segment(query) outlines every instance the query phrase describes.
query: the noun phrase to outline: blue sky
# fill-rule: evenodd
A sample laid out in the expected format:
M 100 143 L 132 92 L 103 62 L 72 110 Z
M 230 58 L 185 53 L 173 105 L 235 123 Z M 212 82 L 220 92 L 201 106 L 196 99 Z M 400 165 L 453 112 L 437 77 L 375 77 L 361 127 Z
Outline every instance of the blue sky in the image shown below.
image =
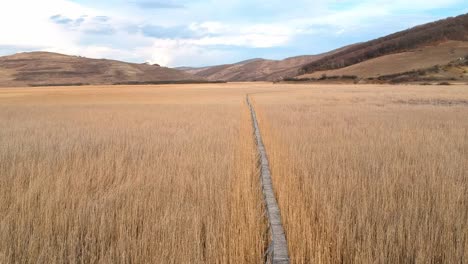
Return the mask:
M 95 58 L 107 58 L 135 62 L 149 62 L 169 66 L 200 66 L 229 63 L 260 57 L 271 59 L 280 59 L 292 56 L 325 52 L 345 45 L 368 40 L 424 23 L 468 12 L 468 2 L 460 0 L 360 0 L 237 0 L 100 0 L 3 0 L 0 4 L 0 55 L 33 50 L 49 51 Z

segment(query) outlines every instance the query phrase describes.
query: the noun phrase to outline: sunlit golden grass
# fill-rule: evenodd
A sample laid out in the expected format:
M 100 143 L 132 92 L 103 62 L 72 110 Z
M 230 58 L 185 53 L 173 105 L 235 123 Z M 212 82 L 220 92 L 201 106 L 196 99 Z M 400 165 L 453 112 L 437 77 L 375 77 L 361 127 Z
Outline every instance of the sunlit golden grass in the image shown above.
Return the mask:
M 253 96 L 272 169 L 272 175 L 281 210 L 293 263 L 468 263 L 468 90 L 466 86 L 454 86 L 446 88 L 403 86 L 320 86 L 315 88 L 279 93 L 257 94 Z
M 255 150 L 249 113 L 245 105 L 243 89 L 216 89 L 200 86 L 182 86 L 178 87 L 109 87 L 10 89 L 0 90 L 0 263 L 261 263 L 266 245 L 267 233 L 261 193 L 257 174 Z
M 275 190 L 278 198 L 293 263 L 466 263 L 468 259 L 468 91 L 465 86 L 435 87 L 411 86 L 330 86 L 248 83 L 202 85 L 39 88 L 0 89 L 0 263 L 262 263 L 268 237 L 250 118 L 244 95 L 251 93 L 270 160 Z

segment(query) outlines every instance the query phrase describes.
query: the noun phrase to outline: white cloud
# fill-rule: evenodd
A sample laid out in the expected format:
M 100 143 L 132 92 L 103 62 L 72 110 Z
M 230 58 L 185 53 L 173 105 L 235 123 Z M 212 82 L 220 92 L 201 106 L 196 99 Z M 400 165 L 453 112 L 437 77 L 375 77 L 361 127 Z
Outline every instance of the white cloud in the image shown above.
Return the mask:
M 59 26 L 49 21 L 50 16 L 57 14 L 64 14 L 68 16 L 77 16 L 84 13 L 92 14 L 93 10 L 81 6 L 65 0 L 48 0 L 40 1 L 16 0 L 1 4 L 0 13 L 0 44 L 5 45 L 53 47 L 51 46 L 73 46 L 78 40 L 79 36 L 72 32 L 65 30 Z
M 197 32 L 203 32 L 209 34 L 220 34 L 226 31 L 227 30 L 231 30 L 230 28 L 223 24 L 219 22 L 211 21 L 205 21 L 207 22 L 197 23 L 192 23 L 189 25 L 189 29 L 190 29 Z
M 96 19 L 96 17 L 109 15 L 66 0 L 45 0 L 41 1 L 27 0 L 16 0 L 0 6 L 0 23 L 7 26 L 0 27 L 0 45 L 4 46 L 29 47 L 37 47 L 41 50 L 99 58 L 107 57 L 117 59 L 146 60 L 165 65 L 173 65 L 185 62 L 214 61 L 221 55 L 228 57 L 229 52 L 218 50 L 213 51 L 213 46 L 222 45 L 255 48 L 273 47 L 286 44 L 292 33 L 287 27 L 274 25 L 244 25 L 226 24 L 216 21 L 196 22 L 186 26 L 191 30 L 200 33 L 200 37 L 185 40 L 171 39 L 160 39 L 143 36 L 137 32 L 127 33 L 127 27 L 132 24 L 136 25 L 145 23 L 145 19 L 131 21 L 119 14 L 111 14 L 109 19 Z M 113 33 L 121 39 L 113 36 L 102 37 L 105 32 Z M 100 43 L 92 43 L 100 36 Z M 128 47 L 133 44 L 131 48 L 121 46 L 126 43 Z M 93 39 L 92 35 L 97 35 Z
M 197 65 L 197 66 L 217 64 L 224 60 L 231 61 L 236 59 L 235 54 L 229 51 L 203 47 L 186 40 L 162 39 L 156 39 L 152 46 L 140 48 L 137 52 L 144 54 L 150 59 L 146 60 L 151 63 L 157 63 L 163 65 L 170 66 L 193 65 Z
M 414 0 L 409 2 L 405 0 L 367 0 L 363 1 L 351 0 L 342 1 L 338 0 L 298 0 L 292 5 L 288 5 L 282 0 L 223 1 L 213 0 L 195 1 L 191 3 L 184 1 L 184 8 L 163 9 L 164 11 L 137 9 L 135 5 L 123 6 L 110 4 L 103 1 L 99 2 L 100 7 L 91 8 L 68 0 L 3 0 L 0 6 L 0 47 L 24 47 L 65 53 L 97 58 L 108 58 L 137 61 L 147 61 L 171 66 L 212 64 L 237 60 L 241 50 L 268 49 L 283 47 L 293 48 L 295 44 L 292 40 L 299 36 L 309 35 L 318 36 L 348 34 L 352 32 L 360 32 L 367 27 L 380 28 L 386 26 L 388 21 L 406 27 L 422 20 L 402 21 L 396 19 L 400 13 L 423 14 L 421 10 L 432 10 L 456 5 L 464 2 L 460 0 Z M 164 36 L 156 29 L 152 35 L 142 33 L 143 25 L 153 25 L 168 29 Z M 178 28 L 189 32 L 182 37 L 178 34 L 171 34 Z M 256 8 L 265 13 L 256 15 Z M 50 17 L 60 15 L 55 22 Z M 334 9 L 338 5 L 341 9 Z
M 258 34 L 250 33 L 252 34 L 232 35 L 223 36 L 215 37 L 205 37 L 200 39 L 190 40 L 187 42 L 199 46 L 212 46 L 221 45 L 234 46 L 254 48 L 269 48 L 279 46 L 286 44 L 289 39 L 289 35 L 275 35 L 258 33 Z
M 189 26 L 192 30 L 204 32 L 209 35 L 200 38 L 182 39 L 155 39 L 151 47 L 145 47 L 139 48 L 137 52 L 142 53 L 149 57 L 148 62 L 169 66 L 192 65 L 201 65 L 218 64 L 224 61 L 235 60 L 234 53 L 223 48 L 223 46 L 231 47 L 235 46 L 243 48 L 268 48 L 286 45 L 293 35 L 294 30 L 284 26 L 271 24 L 272 25 L 262 24 L 254 25 L 250 26 L 246 25 L 231 25 L 213 21 L 198 24 L 194 23 Z
M 212 22 L 203 24 L 197 27 L 202 30 L 206 29 L 209 32 L 214 34 L 214 36 L 207 36 L 196 39 L 188 40 L 189 43 L 201 46 L 226 45 L 254 48 L 267 48 L 285 45 L 291 38 L 294 34 L 294 29 L 285 26 L 273 24 L 235 25 L 225 25 L 219 22 Z M 191 27 L 198 28 L 193 26 Z

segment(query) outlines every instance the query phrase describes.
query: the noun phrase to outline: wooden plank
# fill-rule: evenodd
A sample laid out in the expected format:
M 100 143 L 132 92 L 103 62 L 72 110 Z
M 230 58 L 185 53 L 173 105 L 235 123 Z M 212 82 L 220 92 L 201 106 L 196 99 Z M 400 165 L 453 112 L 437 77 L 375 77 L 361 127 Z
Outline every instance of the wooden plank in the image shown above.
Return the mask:
M 257 147 L 260 157 L 261 180 L 262 184 L 262 189 L 266 206 L 271 238 L 271 243 L 268 249 L 266 262 L 274 264 L 289 264 L 289 257 L 287 241 L 281 219 L 281 215 L 274 192 L 269 165 L 269 163 L 265 147 L 263 143 L 256 115 L 254 107 L 250 100 L 249 95 L 247 95 L 246 100 L 250 110 L 252 119 Z

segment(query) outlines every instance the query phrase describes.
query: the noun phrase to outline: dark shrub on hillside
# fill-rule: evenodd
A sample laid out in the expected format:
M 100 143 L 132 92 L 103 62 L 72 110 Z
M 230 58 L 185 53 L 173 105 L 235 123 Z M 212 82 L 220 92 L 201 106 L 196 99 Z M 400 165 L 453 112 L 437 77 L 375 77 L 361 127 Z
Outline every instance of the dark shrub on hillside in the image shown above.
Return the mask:
M 300 73 L 309 73 L 322 70 L 327 70 L 340 68 L 359 63 L 366 60 L 393 53 L 401 52 L 419 47 L 423 45 L 435 43 L 448 40 L 468 41 L 468 14 L 442 20 L 419 26 L 371 41 L 355 45 L 306 65 L 301 69 Z

